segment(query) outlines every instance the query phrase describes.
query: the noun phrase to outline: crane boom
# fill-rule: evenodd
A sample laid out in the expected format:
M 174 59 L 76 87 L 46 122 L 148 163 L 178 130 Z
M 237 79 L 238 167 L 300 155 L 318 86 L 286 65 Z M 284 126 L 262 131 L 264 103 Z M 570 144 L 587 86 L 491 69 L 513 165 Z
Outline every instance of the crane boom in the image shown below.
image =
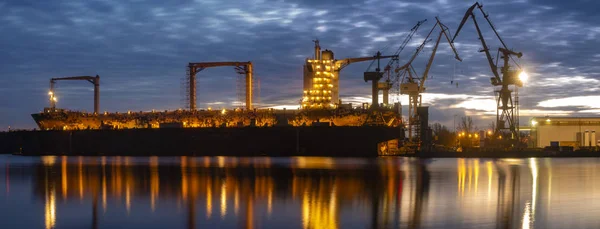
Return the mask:
M 492 30 L 498 39 L 501 43 L 503 47 L 498 50 L 504 54 L 508 54 L 508 58 L 510 58 L 510 55 L 515 55 L 519 58 L 523 55 L 516 52 L 511 51 L 507 46 L 504 41 L 500 36 L 498 32 L 493 24 L 489 18 L 489 14 L 487 14 L 482 10 L 483 5 L 477 2 L 468 9 L 463 18 L 451 42 L 453 43 L 456 38 L 470 16 L 473 20 L 474 24 L 478 34 L 479 39 L 481 42 L 483 47 L 481 52 L 485 52 L 488 63 L 499 85 L 502 81 L 497 65 L 495 64 L 492 56 L 489 51 L 489 47 L 488 47 L 484 38 L 481 32 L 480 28 L 473 11 L 477 7 L 481 11 Z
M 426 44 L 429 40 L 428 39 L 431 34 L 435 28 L 435 25 L 424 40 L 422 44 L 418 46 L 415 52 L 411 57 L 407 63 L 395 69 L 395 72 L 398 72 L 405 69 L 409 68 L 412 63 L 416 58 L 422 50 Z
M 190 63 L 188 64 L 189 100 L 189 106 L 190 110 L 196 110 L 196 74 L 201 71 L 207 68 L 215 67 L 228 66 L 234 66 L 239 73 L 245 74 L 246 78 L 246 91 L 245 95 L 246 109 L 251 111 L 253 108 L 252 100 L 253 94 L 253 89 L 252 85 L 253 77 L 253 67 L 252 62 L 204 62 Z
M 462 62 L 462 60 L 459 56 L 458 52 L 457 51 L 446 32 L 449 28 L 442 23 L 441 22 L 437 16 L 436 18 L 437 24 L 440 28 L 440 33 L 434 47 L 432 51 L 432 53 L 427 64 L 420 83 L 419 88 L 424 88 L 425 81 L 427 80 L 429 71 L 430 70 L 438 48 L 438 47 L 443 34 L 444 35 L 455 55 L 455 59 Z
M 397 76 L 394 80 L 390 80 L 391 74 L 392 65 L 396 62 L 399 61 L 399 58 L 392 58 L 385 67 L 383 71 L 387 74 L 387 78 L 386 83 L 387 83 L 386 90 L 384 90 L 384 101 L 386 100 L 385 97 L 388 90 L 392 88 L 392 86 L 396 83 L 399 78 Z M 394 54 L 399 56 L 402 51 L 403 51 L 410 41 L 416 32 L 417 32 L 421 25 L 428 21 L 425 19 L 420 21 L 419 21 L 413 27 L 407 35 L 396 52 L 397 53 Z
M 391 58 L 396 58 L 399 56 L 397 55 L 390 55 L 384 56 L 376 55 L 374 56 L 368 57 L 348 58 L 340 60 L 337 60 L 335 61 L 336 71 L 340 71 L 341 70 L 350 64 L 358 62 L 368 61 L 373 60 Z
M 416 32 L 418 31 L 419 27 L 427 21 L 427 19 L 423 19 L 425 20 L 418 21 L 413 27 L 407 35 L 397 50 L 394 55 L 398 55 L 399 56 L 402 51 L 403 51 L 410 41 Z M 393 59 L 389 61 L 385 68 L 385 71 L 389 71 L 394 61 L 398 61 L 398 58 L 391 58 Z
M 49 91 L 50 99 L 50 106 L 53 111 L 56 107 L 56 98 L 54 90 L 54 86 L 56 82 L 57 81 L 78 80 L 84 80 L 89 82 L 93 84 L 94 86 L 94 113 L 98 114 L 99 110 L 99 83 L 100 79 L 99 75 L 94 76 L 77 76 L 69 77 L 51 78 L 50 81 L 50 93 Z
M 418 21 L 416 25 L 412 28 L 410 33 L 407 36 L 400 46 L 398 50 L 396 51 L 395 55 L 399 55 L 404 49 L 408 44 L 414 35 L 417 31 L 419 27 L 427 21 L 427 19 L 423 19 L 425 20 Z

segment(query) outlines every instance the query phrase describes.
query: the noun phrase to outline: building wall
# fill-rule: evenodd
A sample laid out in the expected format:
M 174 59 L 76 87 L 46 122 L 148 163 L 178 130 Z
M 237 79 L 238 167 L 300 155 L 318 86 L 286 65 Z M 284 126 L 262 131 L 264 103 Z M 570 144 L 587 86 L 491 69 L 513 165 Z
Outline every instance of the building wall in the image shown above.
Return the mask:
M 549 123 L 540 118 L 538 120 L 539 124 L 532 129 L 532 136 L 536 139 L 533 139 L 535 143 L 534 147 L 542 147 L 550 146 L 551 142 L 559 142 L 560 145 L 569 145 L 569 141 L 579 147 L 582 146 L 589 146 L 589 142 L 592 141 L 592 146 L 597 146 L 600 138 L 600 118 L 570 119 L 552 119 Z M 595 137 L 592 131 L 595 131 Z M 586 135 L 586 130 L 589 133 Z M 584 137 L 586 141 L 584 144 Z

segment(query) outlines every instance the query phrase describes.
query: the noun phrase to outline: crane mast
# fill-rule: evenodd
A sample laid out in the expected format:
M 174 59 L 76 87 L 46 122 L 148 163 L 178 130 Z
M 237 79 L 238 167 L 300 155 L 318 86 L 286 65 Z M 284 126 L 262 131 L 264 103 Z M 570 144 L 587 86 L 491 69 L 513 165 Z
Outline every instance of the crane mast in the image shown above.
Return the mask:
M 462 61 L 458 54 L 447 33 L 450 30 L 436 16 L 436 23 L 425 38 L 422 44 L 417 49 L 409 61 L 405 64 L 395 69 L 395 72 L 399 73 L 398 78 L 403 74 L 404 78 L 400 86 L 400 90 L 401 94 L 407 94 L 409 97 L 409 105 L 408 126 L 409 138 L 420 147 L 421 136 L 418 132 L 422 128 L 419 114 L 417 108 L 422 106 L 422 94 L 425 90 L 425 83 L 426 81 L 442 37 L 443 35 L 448 42 L 454 53 L 455 57 L 458 61 Z M 422 76 L 419 78 L 413 76 L 413 72 L 412 63 L 425 46 L 434 31 L 437 27 L 441 28 L 439 34 L 433 48 Z
M 93 84 L 94 86 L 94 112 L 96 115 L 99 111 L 99 85 L 100 79 L 99 75 L 94 76 L 77 76 L 69 77 L 51 78 L 50 81 L 50 88 L 49 92 L 50 100 L 50 108 L 52 111 L 56 110 L 56 105 L 57 99 L 56 94 L 54 89 L 56 81 L 75 80 L 82 80 L 87 81 Z
M 215 67 L 228 66 L 233 66 L 238 73 L 245 75 L 245 105 L 247 110 L 253 110 L 253 86 L 252 88 L 253 80 L 253 67 L 252 62 L 200 62 L 198 63 L 189 63 L 187 69 L 187 80 L 189 84 L 188 95 L 189 109 L 193 111 L 197 109 L 196 102 L 196 77 L 197 73 L 207 68 Z
M 509 62 L 513 55 L 518 58 L 522 58 L 522 53 L 510 50 L 500 36 L 489 18 L 489 14 L 484 13 L 482 5 L 477 2 L 469 8 L 465 14 L 452 40 L 453 43 L 467 20 L 471 18 L 475 26 L 479 39 L 483 46 L 480 52 L 484 52 L 493 75 L 490 79 L 493 86 L 500 86 L 500 89 L 495 91 L 497 110 L 496 128 L 493 135 L 500 138 L 502 130 L 510 132 L 512 141 L 519 138 L 519 126 L 518 121 L 519 117 L 518 110 L 518 87 L 522 87 L 523 83 L 519 77 L 518 70 L 511 70 Z M 481 12 L 496 36 L 502 45 L 498 50 L 504 64 L 498 72 L 499 67 L 495 64 L 475 16 L 474 11 L 477 7 Z M 511 95 L 514 90 L 515 96 Z

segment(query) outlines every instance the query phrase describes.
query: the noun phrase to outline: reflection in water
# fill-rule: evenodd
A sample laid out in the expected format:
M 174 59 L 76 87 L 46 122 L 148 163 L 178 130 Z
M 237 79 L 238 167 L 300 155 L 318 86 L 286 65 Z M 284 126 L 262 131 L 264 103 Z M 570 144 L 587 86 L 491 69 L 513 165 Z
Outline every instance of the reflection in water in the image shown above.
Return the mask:
M 83 161 L 83 157 L 79 156 L 81 157 L 78 157 L 78 171 L 79 191 L 80 201 L 83 197 L 83 193 L 84 191 L 83 184 Z
M 51 187 L 46 186 L 45 193 L 45 224 L 47 229 L 52 228 L 54 228 L 56 221 L 56 193 L 54 188 L 52 184 Z
M 69 219 L 77 218 L 71 214 L 84 214 L 92 228 L 102 227 L 144 227 L 118 224 L 141 219 L 171 228 L 178 223 L 187 228 L 205 227 L 209 225 L 214 228 L 304 228 L 308 229 L 365 228 L 479 228 L 483 225 L 499 228 L 547 228 L 556 208 L 550 208 L 552 195 L 560 197 L 560 192 L 552 191 L 552 183 L 578 185 L 570 182 L 573 176 L 560 176 L 559 170 L 573 173 L 582 167 L 570 164 L 562 165 L 545 159 L 542 163 L 537 159 L 515 160 L 453 159 L 418 160 L 401 158 L 361 159 L 305 158 L 276 158 L 182 157 L 173 158 L 85 157 L 42 157 L 41 162 L 23 171 L 33 171 L 33 191 L 43 205 L 38 209 L 44 209 L 43 224 L 47 228 L 66 226 L 79 228 L 83 225 L 71 225 Z M 597 190 L 589 187 L 600 187 L 600 177 L 595 177 L 595 164 L 586 172 L 587 193 Z M 9 163 L 5 163 L 6 193 L 9 197 L 8 187 L 15 179 Z M 554 185 L 558 188 L 565 188 L 569 185 Z M 553 204 L 559 207 L 563 202 Z M 579 191 L 569 189 L 571 193 Z M 568 222 L 569 218 L 560 218 Z M 589 227 L 595 224 L 584 224 Z
M 457 167 L 458 167 L 457 171 L 458 183 L 458 191 L 462 197 L 464 194 L 465 183 L 466 177 L 466 170 L 465 159 L 460 158 L 462 159 L 457 159 L 457 163 L 458 163 Z
M 206 186 L 206 218 L 209 219 L 211 218 L 212 214 L 212 186 L 211 178 L 209 177 L 207 178 L 206 179 L 208 184 Z
M 529 166 L 531 171 L 532 181 L 532 188 L 531 200 L 528 200 L 526 204 L 523 216 L 523 223 L 522 228 L 525 229 L 534 228 L 535 215 L 536 209 L 537 189 L 538 169 L 537 164 L 537 160 L 533 158 L 529 158 Z
M 6 195 L 8 195 L 10 192 L 10 165 L 7 163 L 5 166 L 6 170 L 5 171 L 6 175 L 5 176 Z
M 102 201 L 103 211 L 106 212 L 107 206 L 107 192 L 106 173 L 106 157 L 103 156 L 101 159 L 102 173 Z
M 67 181 L 68 179 L 67 168 L 67 156 L 62 156 L 61 161 L 61 170 L 62 186 L 63 198 L 67 199 L 66 198 L 68 189 Z
M 547 182 L 548 187 L 547 190 L 547 201 L 546 203 L 547 207 L 546 211 L 549 211 L 550 209 L 552 197 L 552 180 L 553 176 L 551 163 L 549 158 L 546 158 L 544 161 L 546 166 L 547 170 L 546 169 L 548 175 L 546 176 L 548 177 Z
M 155 157 L 150 157 L 150 180 L 151 206 L 153 213 L 155 210 L 156 206 L 156 202 L 159 195 L 159 181 L 160 183 L 159 173 L 158 169 L 159 161 L 158 157 L 154 156 Z
M 221 196 L 220 201 L 221 199 L 220 205 L 221 203 L 221 218 L 224 218 L 227 210 L 227 201 L 226 188 L 226 184 L 224 183 L 222 184 L 221 185 L 221 192 L 220 194 Z
M 293 186 L 300 190 L 294 193 L 302 193 L 301 200 L 302 198 L 302 210 L 303 228 L 317 228 L 330 229 L 337 228 L 337 212 L 337 204 L 335 196 L 337 193 L 336 183 L 343 181 L 328 180 L 324 179 L 314 180 L 309 178 L 301 177 L 298 179 L 294 179 L 293 182 L 298 182 Z
M 489 162 L 489 161 L 485 163 L 486 165 L 487 172 L 488 178 L 488 183 L 487 194 L 488 200 L 489 202 L 491 197 L 492 191 L 492 184 L 493 170 L 493 166 L 492 162 Z

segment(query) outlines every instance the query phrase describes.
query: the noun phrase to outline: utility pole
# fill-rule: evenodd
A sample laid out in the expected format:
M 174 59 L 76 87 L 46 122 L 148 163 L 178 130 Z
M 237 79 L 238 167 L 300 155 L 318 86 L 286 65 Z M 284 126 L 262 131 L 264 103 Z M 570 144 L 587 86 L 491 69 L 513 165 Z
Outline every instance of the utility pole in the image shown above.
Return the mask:
M 455 125 L 456 121 L 457 114 L 454 114 L 454 115 L 453 130 L 456 135 L 456 123 Z

